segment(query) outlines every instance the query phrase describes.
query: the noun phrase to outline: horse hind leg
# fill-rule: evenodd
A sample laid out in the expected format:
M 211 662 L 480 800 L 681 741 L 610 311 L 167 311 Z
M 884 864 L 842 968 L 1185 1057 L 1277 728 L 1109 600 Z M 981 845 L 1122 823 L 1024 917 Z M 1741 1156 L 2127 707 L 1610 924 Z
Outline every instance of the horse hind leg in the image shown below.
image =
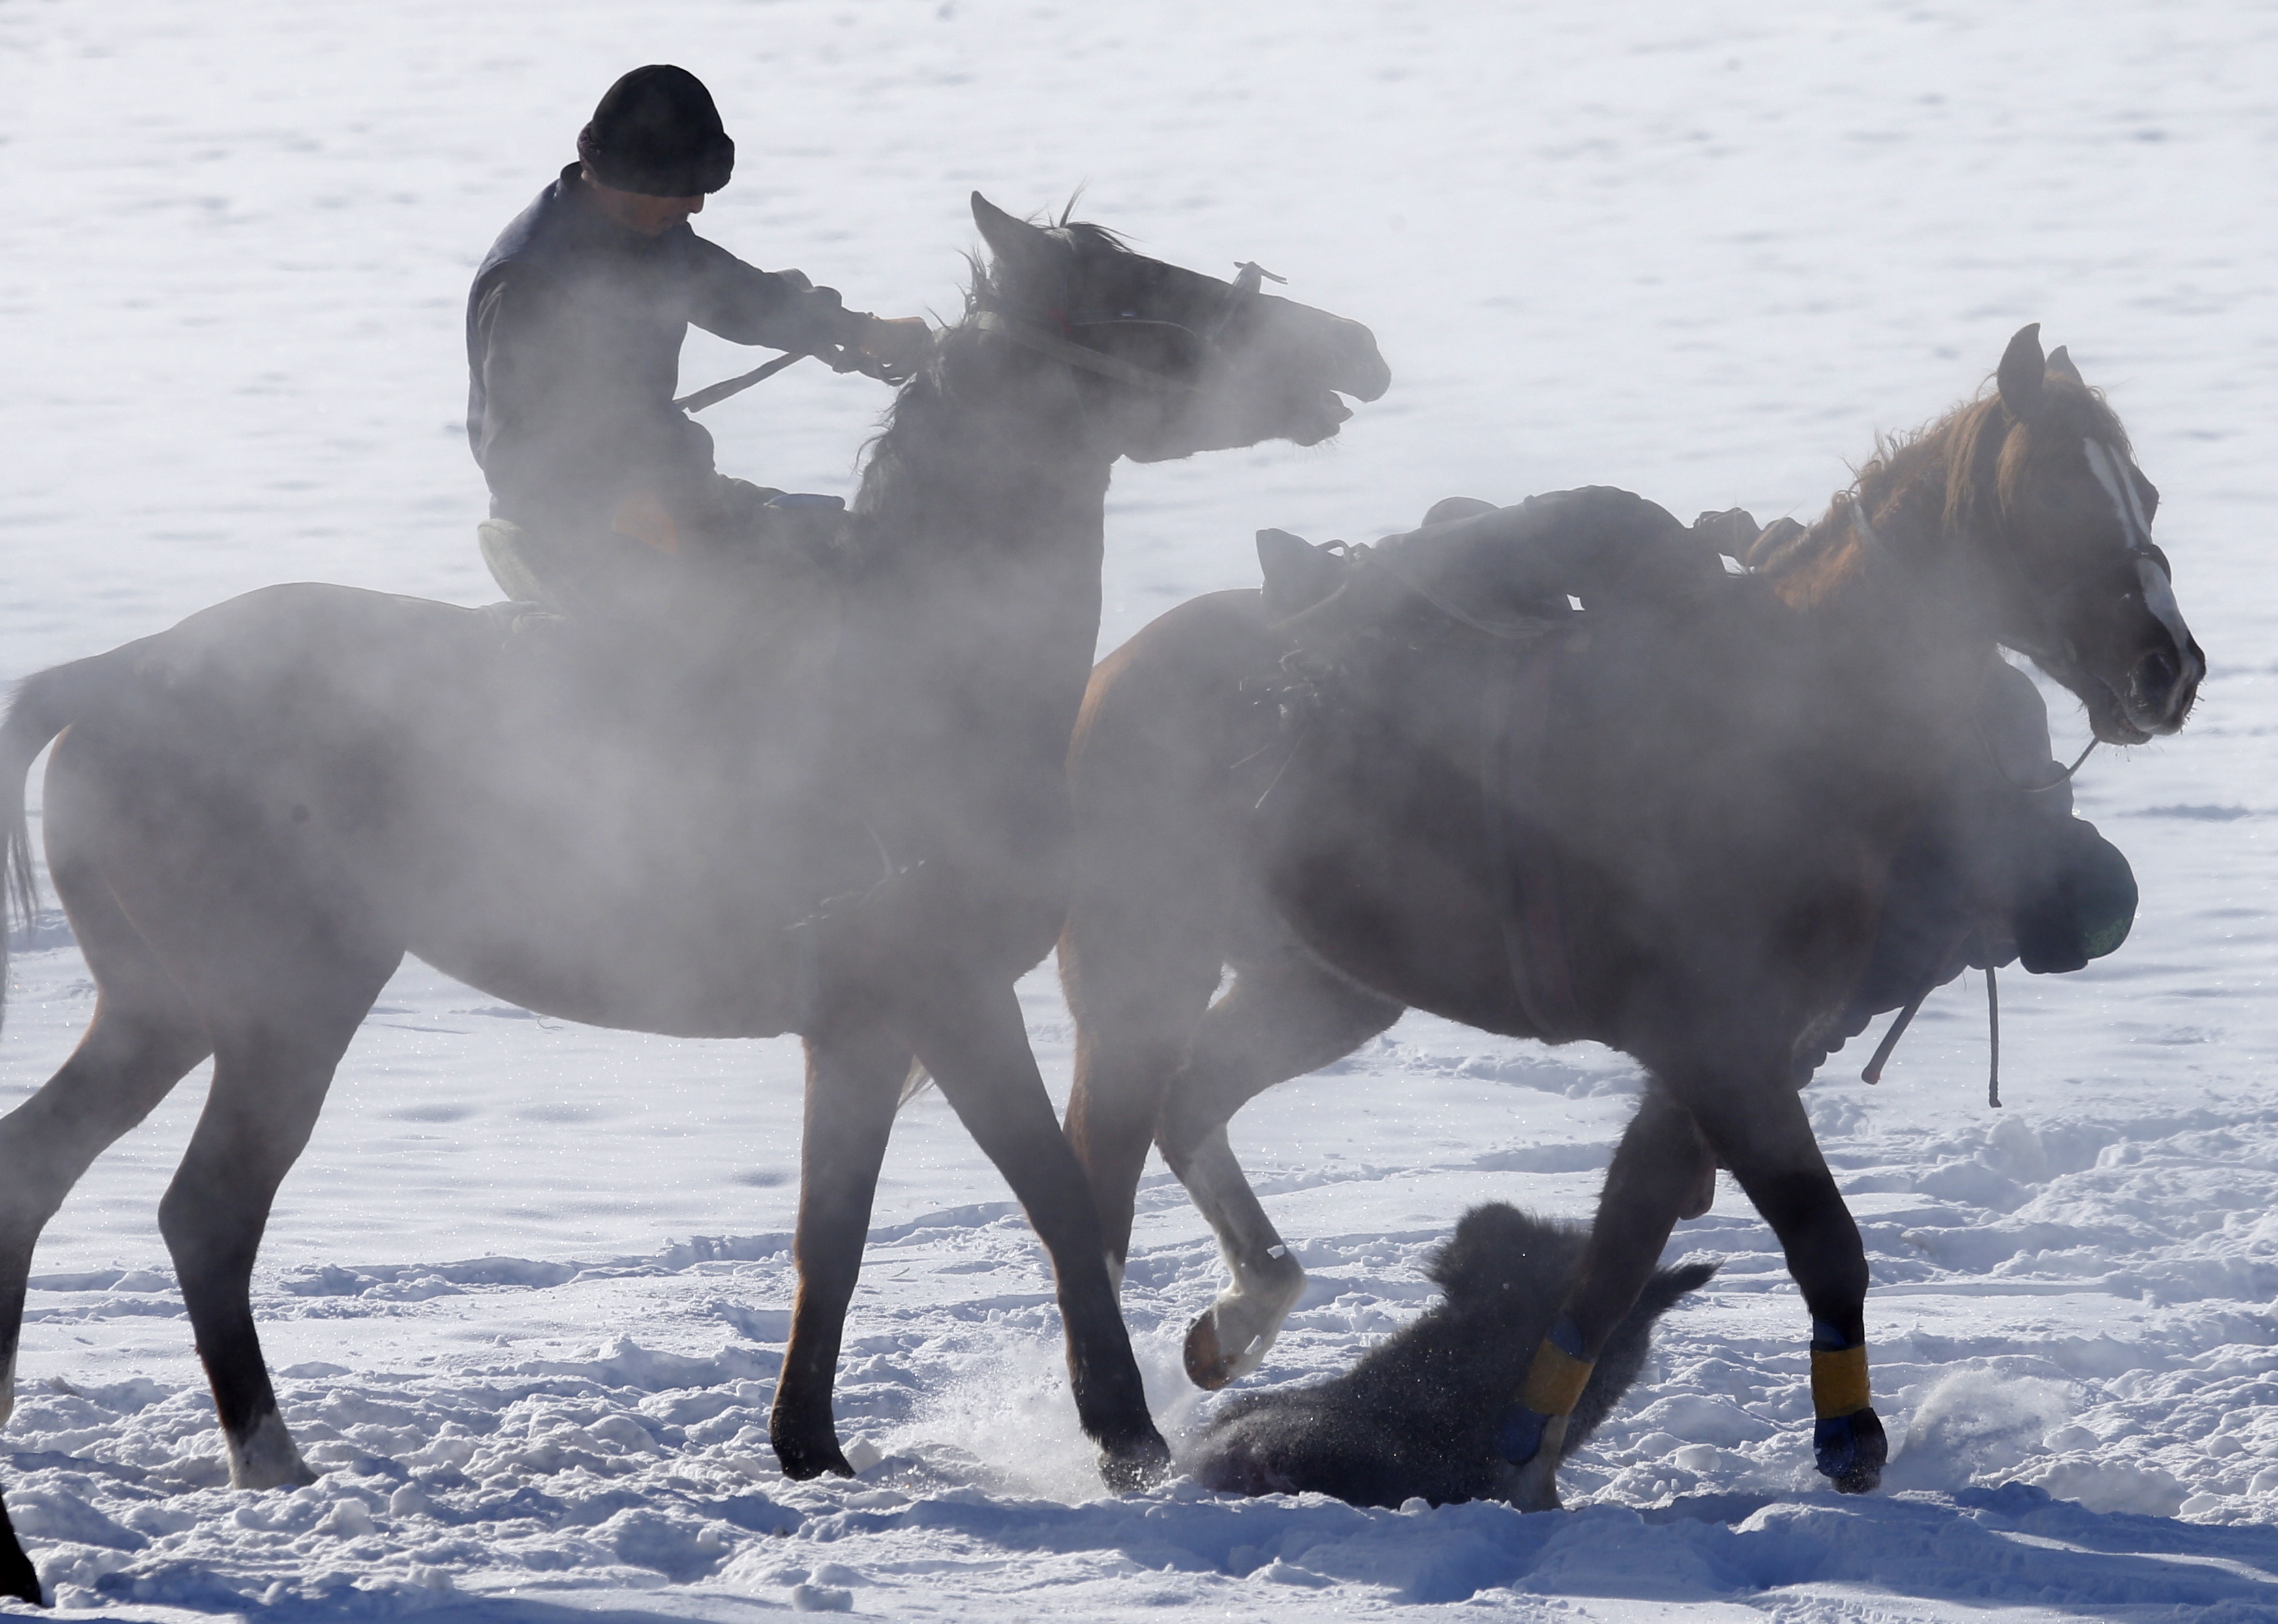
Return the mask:
M 1074 1079 L 1063 1130 L 1089 1179 L 1105 1242 L 1111 1280 L 1120 1295 L 1135 1216 L 1136 1193 L 1168 1090 L 1217 987 L 1223 957 L 1211 897 L 1201 905 L 1175 908 L 1158 902 L 1154 917 L 1136 926 L 1126 917 L 1108 929 L 1090 909 L 1074 909 L 1059 945 L 1061 979 L 1076 1025 Z
M 1241 966 L 1232 988 L 1208 1012 L 1196 1031 L 1187 1062 L 1172 1080 L 1157 1134 L 1163 1155 L 1215 1233 L 1232 1279 L 1211 1307 L 1190 1325 L 1184 1351 L 1187 1372 L 1197 1386 L 1214 1391 L 1261 1365 L 1304 1289 L 1305 1273 L 1267 1217 L 1231 1148 L 1225 1126 L 1240 1107 L 1267 1087 L 1334 1062 L 1394 1024 L 1404 1006 L 1349 982 L 1294 948 Z
M 144 1117 L 210 1050 L 196 1014 L 120 912 L 106 888 L 73 865 L 58 863 L 52 873 L 99 991 L 94 1019 L 70 1057 L 49 1081 L 0 1121 L 0 1423 L 12 1412 L 15 1376 L 30 1264 L 40 1232 L 96 1156 Z M 43 1599 L 38 1577 L 0 1506 L 0 1594 L 40 1605 Z
M 837 1441 L 833 1410 L 835 1376 L 848 1308 L 857 1283 L 879 1171 L 913 1058 L 909 1046 L 875 1021 L 830 1023 L 808 1039 L 800 1193 L 794 1246 L 798 1287 L 791 1334 L 770 1414 L 770 1441 L 784 1474 L 796 1480 L 854 1474 Z
M 96 1155 L 143 1119 L 210 1050 L 198 1013 L 127 919 L 108 888 L 83 863 L 58 861 L 52 877 L 98 991 L 93 1020 L 73 1053 L 48 1082 L 0 1121 L 0 1424 L 12 1413 L 15 1372 L 29 1269 L 38 1236 Z
M 226 1437 L 233 1487 L 258 1490 L 314 1481 L 282 1421 L 250 1309 L 250 1277 L 277 1189 L 308 1141 L 338 1064 L 364 1014 L 394 968 L 395 958 L 377 954 L 361 962 L 344 963 L 318 953 L 291 972 L 278 972 L 264 1003 L 279 1003 L 279 992 L 295 995 L 289 1006 L 214 1018 L 215 1067 L 212 1088 L 183 1161 L 160 1204 L 160 1227 L 171 1254 Z
M 38 1092 L 0 1121 L 0 1424 L 12 1413 L 15 1373 L 30 1265 L 38 1235 L 98 1154 L 146 1117 L 181 1078 L 205 1057 L 206 1047 L 198 1027 L 151 1019 L 103 995 L 90 1027 L 70 1058 Z
M 101 1151 L 141 1120 L 181 1078 L 205 1057 L 206 1046 L 198 1025 L 177 1010 L 141 1007 L 106 987 L 88 1030 L 63 1067 L 28 1100 L 0 1120 L 0 1424 L 12 1413 L 15 1379 L 30 1266 L 38 1236 L 73 1186 Z M 0 1507 L 0 1593 L 38 1605 L 43 1600 L 35 1571 L 21 1550 L 4 1507 Z

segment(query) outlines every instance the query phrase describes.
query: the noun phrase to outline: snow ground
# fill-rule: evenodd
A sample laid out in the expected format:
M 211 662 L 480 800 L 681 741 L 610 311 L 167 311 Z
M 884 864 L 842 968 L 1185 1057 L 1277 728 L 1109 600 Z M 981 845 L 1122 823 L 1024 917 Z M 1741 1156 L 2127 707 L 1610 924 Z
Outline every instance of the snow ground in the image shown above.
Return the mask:
M 876 309 L 955 309 L 967 189 L 1038 209 L 1088 181 L 1083 211 L 1203 269 L 1257 257 L 1306 299 L 1376 326 L 1396 385 L 1321 452 L 1272 448 L 1121 473 L 1111 510 L 1108 645 L 1182 597 L 1250 580 L 1254 527 L 1363 537 L 1404 526 L 1433 498 L 1619 482 L 1670 506 L 1813 513 L 1872 442 L 1974 388 L 2015 325 L 2037 318 L 2112 394 L 2166 499 L 2159 527 L 2214 675 L 2180 740 L 2091 762 L 2080 802 L 2137 862 L 2145 904 L 2128 947 L 2078 977 L 2006 982 L 2007 1110 L 1984 1110 L 1976 999 L 1940 994 L 1877 1090 L 1831 1065 L 1811 1104 L 1869 1243 L 1877 1394 L 1901 1450 L 1884 1495 L 1838 1502 L 1808 1474 L 1801 1315 L 1767 1232 L 1731 1190 L 1673 1245 L 1728 1259 L 1715 1285 L 1666 1321 L 1655 1368 L 1574 1475 L 1574 1513 L 1357 1512 L 1331 1503 L 1097 1497 L 1067 1401 L 1041 1257 L 995 1176 L 931 1097 L 897 1132 L 842 1377 L 841 1424 L 880 1457 L 854 1483 L 787 1485 L 765 1451 L 764 1414 L 785 1327 L 799 1103 L 791 1046 L 680 1042 L 534 1022 L 413 965 L 384 998 L 277 1213 L 256 1290 L 289 1419 L 326 1477 L 295 1495 L 231 1492 L 151 1213 L 198 1103 L 188 1086 L 95 1170 L 42 1244 L 6 1471 L 9 1501 L 60 1601 L 121 1616 L 740 1619 L 791 1606 L 941 1616 L 1399 1614 L 1455 1604 L 1522 1619 L 1982 1620 L 2278 1619 L 2278 1137 L 2260 1071 L 2274 1046 L 2272 602 L 2264 560 L 2278 346 L 2267 221 L 2278 216 L 2277 13 L 2238 4 L 1418 6 L 917 3 L 343 8 L 51 0 L 0 7 L 0 305 L 12 386 L 0 400 L 0 679 L 111 645 L 253 584 L 317 577 L 479 602 L 479 484 L 459 437 L 461 298 L 474 260 L 555 166 L 599 88 L 635 61 L 682 60 L 711 80 L 745 156 L 705 229 L 763 264 L 796 263 Z M 1314 1284 L 1260 1381 L 1333 1369 L 1424 1301 L 1419 1257 L 1476 1199 L 1584 1215 L 1636 1083 L 1616 1056 L 1509 1045 L 1415 1018 L 1349 1063 L 1252 1106 L 1235 1134 Z M 881 398 L 865 384 L 799 370 L 709 415 L 730 469 L 842 492 Z M 1191 1425 L 1176 1338 L 1218 1283 L 1204 1229 L 1159 1172 L 1150 1182 L 1126 1301 L 1166 1424 Z M 83 1025 L 90 989 L 67 942 L 14 960 L 0 1101 L 43 1080 Z M 1025 989 L 1047 1075 L 1066 1079 L 1067 1018 L 1045 973 Z M 691 343 L 692 383 L 741 369 L 725 346 Z

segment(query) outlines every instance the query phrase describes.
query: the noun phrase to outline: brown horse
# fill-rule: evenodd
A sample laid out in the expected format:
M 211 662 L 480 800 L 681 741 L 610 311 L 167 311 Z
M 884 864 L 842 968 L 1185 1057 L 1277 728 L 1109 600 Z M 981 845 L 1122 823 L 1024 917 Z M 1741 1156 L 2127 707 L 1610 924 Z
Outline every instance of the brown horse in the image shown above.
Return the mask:
M 1550 1506 L 1558 1430 L 1604 1340 L 1632 1307 L 1678 1217 L 1703 1208 L 1721 1161 L 1778 1235 L 1812 1320 L 1819 1467 L 1850 1491 L 1877 1483 L 1884 1443 L 1867 1396 L 1863 1248 L 1798 1100 L 1793 1066 L 1842 1006 L 1871 946 L 1882 885 L 1911 822 L 1962 751 L 1986 748 L 1969 718 L 2000 644 L 2024 652 L 2083 700 L 2098 738 L 2131 744 L 2181 727 L 2204 669 L 2148 530 L 2156 500 L 2112 411 L 2029 326 L 2007 347 L 1995 391 L 1880 453 L 1816 525 L 1749 576 L 1710 570 L 1674 600 L 1496 626 L 1424 587 L 1349 637 L 1348 655 L 1290 721 L 1289 636 L 1250 591 L 1201 598 L 1159 618 L 1096 670 L 1072 753 L 1079 871 L 1060 961 L 1078 1026 L 1077 1075 L 1066 1128 L 1089 1174 L 1116 1267 L 1128 1249 L 1135 1185 L 1151 1140 L 1217 1231 L 1234 1281 L 1189 1335 L 1189 1373 L 1209 1387 L 1256 1367 L 1304 1281 L 1232 1156 L 1225 1124 L 1257 1092 L 1339 1058 L 1412 1006 L 1508 1036 L 1599 1041 L 1638 1058 L 1651 1078 L 1647 1098 L 1612 1162 L 1583 1269 L 1505 1423 L 1510 1498 Z M 1638 498 L 1575 492 L 1604 547 L 1679 526 Z M 1472 558 L 1471 582 L 1525 575 L 1510 560 Z
M 279 1415 L 248 1304 L 248 1279 L 274 1192 L 307 1140 L 338 1060 L 405 952 L 527 1008 L 595 1024 L 683 1035 L 802 1034 L 808 1059 L 797 1306 L 772 1428 L 787 1473 L 849 1472 L 831 1419 L 832 1376 L 889 1127 L 913 1063 L 928 1070 L 1022 1202 L 1053 1260 L 1077 1408 L 1115 1483 L 1145 1478 L 1166 1461 L 1116 1307 L 1091 1202 L 1031 1057 L 1013 987 L 1060 928 L 1070 819 L 1063 766 L 1098 629 L 1104 502 L 1112 464 L 1284 438 L 1315 445 L 1349 416 L 1334 391 L 1373 400 L 1389 380 L 1370 333 L 1352 322 L 1133 253 L 1097 226 L 1017 222 L 974 196 L 991 260 L 928 370 L 905 387 L 869 456 L 840 553 L 837 649 L 822 680 L 722 675 L 615 637 L 567 629 L 523 637 L 485 613 L 332 586 L 283 586 L 229 601 L 154 637 L 30 678 L 0 734 L 19 901 L 29 900 L 20 784 L 34 754 L 53 737 L 44 819 L 50 871 L 100 991 L 94 1023 L 62 1071 L 0 1125 L 0 1349 L 11 1373 L 33 1242 L 88 1162 L 210 1054 L 212 1094 L 159 1216 L 227 1437 L 233 1483 L 258 1488 L 310 1477 Z

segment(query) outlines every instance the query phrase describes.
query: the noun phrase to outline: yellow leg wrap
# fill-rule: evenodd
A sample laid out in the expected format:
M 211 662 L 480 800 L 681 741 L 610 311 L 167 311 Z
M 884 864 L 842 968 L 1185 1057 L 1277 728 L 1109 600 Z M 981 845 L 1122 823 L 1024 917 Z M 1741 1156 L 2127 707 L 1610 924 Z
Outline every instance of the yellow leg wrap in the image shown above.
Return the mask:
M 1539 1345 L 1519 1395 L 1520 1405 L 1542 1415 L 1563 1418 L 1571 1412 L 1589 1377 L 1594 1364 L 1566 1353 L 1547 1338 Z
M 1869 1407 L 1870 1396 L 1866 1349 L 1863 1345 L 1837 1351 L 1811 1351 L 1811 1380 L 1816 1418 L 1824 1419 L 1847 1416 Z

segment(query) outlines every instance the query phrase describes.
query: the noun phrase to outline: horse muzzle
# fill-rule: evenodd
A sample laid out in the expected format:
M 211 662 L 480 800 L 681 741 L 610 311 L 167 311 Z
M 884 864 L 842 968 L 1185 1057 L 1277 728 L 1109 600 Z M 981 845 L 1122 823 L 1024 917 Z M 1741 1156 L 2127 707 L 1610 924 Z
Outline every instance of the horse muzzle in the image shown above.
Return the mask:
M 2179 731 L 2191 708 L 2205 671 L 2205 656 L 2182 616 L 2166 571 L 2156 559 L 2140 557 L 2136 563 L 2144 606 L 2162 634 L 2139 656 L 2114 692 L 2126 725 L 2144 737 L 2111 743 L 2135 743 Z

